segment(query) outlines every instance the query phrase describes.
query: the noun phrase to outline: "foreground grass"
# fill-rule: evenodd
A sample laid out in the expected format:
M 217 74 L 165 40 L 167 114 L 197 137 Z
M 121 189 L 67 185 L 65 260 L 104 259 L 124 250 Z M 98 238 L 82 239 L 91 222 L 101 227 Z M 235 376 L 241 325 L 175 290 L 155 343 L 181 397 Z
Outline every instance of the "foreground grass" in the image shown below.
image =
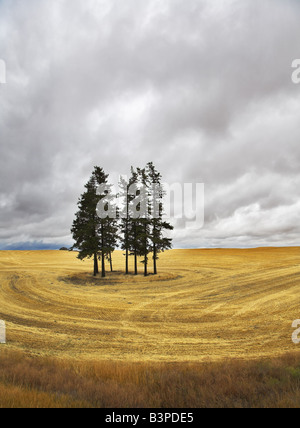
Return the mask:
M 201 364 L 189 363 L 142 363 L 96 362 L 89 363 L 60 361 L 47 358 L 36 358 L 9 352 L 0 352 L 0 408 L 86 408 L 90 407 L 107 408 L 117 407 L 122 408 L 173 408 L 177 407 L 186 408 L 235 408 L 269 408 L 300 408 L 300 354 L 296 353 L 272 360 L 249 362 L 234 361 L 222 363 Z

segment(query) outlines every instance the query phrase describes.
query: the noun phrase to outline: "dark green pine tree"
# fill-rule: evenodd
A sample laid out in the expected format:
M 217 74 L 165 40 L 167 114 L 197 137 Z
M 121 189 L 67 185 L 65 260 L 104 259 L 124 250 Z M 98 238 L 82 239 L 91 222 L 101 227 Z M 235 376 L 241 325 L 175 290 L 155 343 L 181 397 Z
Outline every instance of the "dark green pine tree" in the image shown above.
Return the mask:
M 162 184 L 162 176 L 156 169 L 153 163 L 149 162 L 146 167 L 146 176 L 148 187 L 150 188 L 151 206 L 151 233 L 149 237 L 151 244 L 151 249 L 153 256 L 153 273 L 157 275 L 157 261 L 159 258 L 159 253 L 172 248 L 172 239 L 164 236 L 164 232 L 173 230 L 175 228 L 163 218 L 164 213 L 163 200 L 165 193 Z
M 100 185 L 107 185 L 108 175 L 104 173 L 103 169 L 99 167 L 95 167 L 91 177 L 85 187 L 86 191 L 81 196 L 78 203 L 79 210 L 76 214 L 71 231 L 75 242 L 73 247 L 79 251 L 78 258 L 82 260 L 86 258 L 94 258 L 94 277 L 99 273 L 98 260 L 101 260 L 102 264 L 101 275 L 105 278 L 105 260 L 112 252 L 116 246 L 117 234 L 116 220 L 108 217 L 108 216 L 101 218 L 98 212 L 98 207 L 100 202 L 105 205 L 109 203 L 110 195 L 106 193 L 100 194 L 98 190 Z
M 113 268 L 112 255 L 118 245 L 119 237 L 118 210 L 115 201 L 116 195 L 112 194 L 111 190 L 112 186 L 107 184 L 107 189 L 105 193 L 101 195 L 101 203 L 108 208 L 109 206 L 109 211 L 107 212 L 107 216 L 100 220 L 100 232 L 102 247 L 102 254 L 104 254 L 110 265 L 110 271 L 113 272 Z M 105 272 L 105 266 L 103 266 L 101 270 Z M 102 261 L 103 263 L 103 256 Z
M 118 245 L 118 225 L 117 220 L 112 219 L 108 219 L 105 221 L 103 221 L 104 227 L 103 226 L 104 236 L 104 240 L 105 246 L 103 247 L 104 251 L 103 252 L 110 266 L 110 271 L 113 272 L 113 262 L 112 255 Z M 104 267 L 104 272 L 105 270 L 105 265 Z
M 141 210 L 142 203 L 141 200 L 141 193 L 140 172 L 132 167 L 131 170 L 131 196 L 129 206 L 130 228 L 130 239 L 129 243 L 130 251 L 130 256 L 134 256 L 134 274 L 138 276 L 138 257 L 143 256 L 143 242 L 141 238 L 144 228 L 141 218 L 142 215 Z
M 148 268 L 149 254 L 151 250 L 150 244 L 151 228 L 151 209 L 150 202 L 151 204 L 149 189 L 149 184 L 147 176 L 146 168 L 141 169 L 139 167 L 137 170 L 140 185 L 139 200 L 139 208 L 140 214 L 139 218 L 136 223 L 137 225 L 137 235 L 136 246 L 138 255 L 143 258 L 142 262 L 144 266 L 144 276 L 148 276 Z
M 120 237 L 121 247 L 125 252 L 125 274 L 128 275 L 129 273 L 129 255 L 135 255 L 135 274 L 137 274 L 137 255 L 135 249 L 135 220 L 133 217 L 132 204 L 136 196 L 135 191 L 135 185 L 137 181 L 137 175 L 133 168 L 131 170 L 131 176 L 127 182 L 122 176 L 119 183 L 120 192 L 119 197 L 123 203 L 123 209 L 120 214 L 121 219 L 120 224 L 121 235 Z
M 131 229 L 130 252 L 130 256 L 134 256 L 134 274 L 138 276 L 138 257 L 142 257 L 143 255 L 143 243 L 141 238 L 143 233 L 144 227 L 140 218 L 141 217 L 132 217 L 131 222 L 132 227 Z M 138 203 L 137 205 L 138 213 L 139 211 L 140 203 Z M 137 198 L 139 198 L 139 191 L 137 191 Z
M 78 202 L 79 211 L 75 215 L 75 219 L 71 231 L 75 244 L 72 246 L 79 251 L 78 257 L 81 261 L 86 258 L 94 258 L 94 277 L 99 273 L 98 263 L 100 247 L 98 231 L 99 225 L 99 219 L 96 211 L 99 198 L 97 195 L 97 188 L 96 167 L 89 181 L 85 186 L 86 191 L 81 196 Z
M 116 196 L 112 192 L 112 187 L 108 182 L 108 177 L 101 168 L 98 168 L 96 173 L 97 181 L 97 195 L 99 199 L 97 206 L 97 213 L 99 221 L 98 232 L 100 246 L 101 260 L 102 264 L 101 269 L 102 278 L 106 276 L 105 260 L 109 260 L 111 272 L 113 270 L 112 259 L 112 254 L 117 246 L 119 237 L 118 234 L 118 221 L 117 216 L 118 214 L 116 204 Z

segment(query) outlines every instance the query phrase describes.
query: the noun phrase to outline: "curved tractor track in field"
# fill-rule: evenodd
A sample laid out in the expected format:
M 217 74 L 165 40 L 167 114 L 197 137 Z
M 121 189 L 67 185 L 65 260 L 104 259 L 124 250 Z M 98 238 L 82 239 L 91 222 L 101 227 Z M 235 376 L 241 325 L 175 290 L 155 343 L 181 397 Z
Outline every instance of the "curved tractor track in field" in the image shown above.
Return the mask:
M 108 275 L 106 279 L 94 278 L 90 273 L 92 269 L 91 263 L 77 261 L 75 253 L 55 252 L 0 252 L 0 319 L 7 323 L 7 349 L 24 350 L 30 354 L 95 360 L 166 361 L 209 361 L 230 358 L 252 358 L 273 356 L 297 349 L 291 340 L 293 320 L 300 318 L 300 250 L 296 248 L 278 249 L 234 250 L 173 250 L 161 256 L 158 276 L 126 276 L 122 273 L 124 258 L 118 251 L 114 260 L 116 272 Z

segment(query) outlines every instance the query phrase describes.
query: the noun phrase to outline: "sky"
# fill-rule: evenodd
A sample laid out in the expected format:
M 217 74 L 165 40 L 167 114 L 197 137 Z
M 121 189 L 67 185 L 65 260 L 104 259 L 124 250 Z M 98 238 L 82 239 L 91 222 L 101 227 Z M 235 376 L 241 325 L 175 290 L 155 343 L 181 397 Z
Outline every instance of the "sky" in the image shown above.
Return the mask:
M 175 221 L 174 248 L 191 248 L 283 246 L 299 246 L 300 240 L 300 86 L 292 82 L 292 62 L 300 56 L 300 2 L 296 0 L 10 0 L 0 0 L 0 58 L 6 63 L 6 84 L 0 84 L 0 249 L 46 249 L 73 245 L 70 230 L 77 207 L 77 201 L 95 165 L 101 166 L 114 179 L 120 174 L 128 174 L 131 166 L 142 167 L 151 160 L 160 171 L 166 183 L 205 183 L 205 220 L 203 226 L 191 231 L 181 221 Z

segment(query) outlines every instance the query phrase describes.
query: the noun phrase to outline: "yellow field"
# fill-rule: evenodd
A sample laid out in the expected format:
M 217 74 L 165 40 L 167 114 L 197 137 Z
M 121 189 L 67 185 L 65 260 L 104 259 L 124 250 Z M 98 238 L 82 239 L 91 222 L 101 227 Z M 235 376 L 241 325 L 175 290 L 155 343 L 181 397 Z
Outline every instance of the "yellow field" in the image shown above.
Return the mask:
M 6 321 L 8 345 L 0 345 L 11 351 L 17 350 L 31 355 L 54 356 L 63 359 L 185 362 L 215 361 L 231 358 L 249 359 L 278 356 L 287 352 L 299 350 L 291 341 L 293 319 L 300 319 L 300 248 L 295 248 L 239 250 L 174 250 L 162 255 L 158 265 L 159 275 L 145 278 L 141 275 L 137 277 L 123 275 L 124 257 L 120 251 L 114 255 L 114 267 L 117 273 L 109 273 L 106 279 L 92 277 L 92 262 L 77 260 L 76 253 L 50 251 L 32 252 L 0 252 L 0 319 Z

